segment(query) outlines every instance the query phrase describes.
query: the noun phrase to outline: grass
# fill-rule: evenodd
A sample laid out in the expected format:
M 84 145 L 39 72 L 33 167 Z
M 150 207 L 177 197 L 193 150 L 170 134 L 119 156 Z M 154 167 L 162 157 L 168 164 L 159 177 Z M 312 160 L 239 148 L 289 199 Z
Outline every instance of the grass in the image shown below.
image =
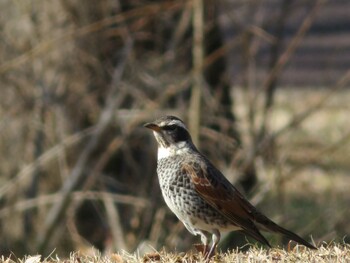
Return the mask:
M 213 257 L 209 262 L 248 262 L 252 263 L 257 262 L 321 262 L 350 262 L 350 244 L 334 244 L 320 246 L 318 250 L 311 250 L 301 246 L 297 246 L 288 251 L 276 248 L 272 249 L 263 249 L 255 247 L 250 248 L 248 251 L 242 252 L 237 249 L 227 253 L 220 253 Z M 172 262 L 176 263 L 195 262 L 206 262 L 202 255 L 194 252 L 182 253 L 178 253 L 168 252 L 164 251 L 148 253 L 143 255 L 133 254 L 129 254 L 125 252 L 107 255 L 103 255 L 96 253 L 92 255 L 88 255 L 77 252 L 72 252 L 69 258 L 63 258 L 53 255 L 47 258 L 43 258 L 39 255 L 30 256 L 20 259 L 18 259 L 13 256 L 6 258 L 2 257 L 0 261 L 9 263 L 14 262 L 35 263 L 44 262 L 71 263 L 69 262 L 88 263 L 100 262 L 109 263 L 136 263 L 140 262 L 144 263 L 153 262 Z

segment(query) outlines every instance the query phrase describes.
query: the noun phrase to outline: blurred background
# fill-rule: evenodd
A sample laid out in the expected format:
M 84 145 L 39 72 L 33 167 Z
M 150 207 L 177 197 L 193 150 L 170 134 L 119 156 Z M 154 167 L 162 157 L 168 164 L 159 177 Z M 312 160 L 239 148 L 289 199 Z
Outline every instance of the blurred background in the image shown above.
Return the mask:
M 349 90 L 350 70 L 350 2 L 346 0 L 309 0 L 301 1 L 279 0 L 191 0 L 186 1 L 116 0 L 85 1 L 71 0 L 1 0 L 0 81 L 1 86 L 0 105 L 0 254 L 13 253 L 19 257 L 25 254 L 54 252 L 64 257 L 77 250 L 87 253 L 94 247 L 104 252 L 125 250 L 129 252 L 166 248 L 171 251 L 186 251 L 201 240 L 190 234 L 169 210 L 162 199 L 156 174 L 156 143 L 152 134 L 141 125 L 165 114 L 175 115 L 186 121 L 197 145 L 260 210 L 281 225 L 316 243 L 334 241 L 349 242 L 350 226 L 350 161 L 350 95 Z M 222 249 L 245 245 L 248 239 L 237 232 L 223 238 Z M 286 244 L 287 240 L 275 235 L 267 235 L 274 245 Z

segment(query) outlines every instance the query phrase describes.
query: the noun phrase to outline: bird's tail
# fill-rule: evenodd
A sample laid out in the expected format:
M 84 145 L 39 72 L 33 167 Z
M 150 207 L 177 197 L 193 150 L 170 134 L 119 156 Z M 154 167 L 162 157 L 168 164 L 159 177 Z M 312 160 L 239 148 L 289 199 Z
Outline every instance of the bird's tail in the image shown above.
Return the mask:
M 255 215 L 255 219 L 257 224 L 259 228 L 266 231 L 279 233 L 294 241 L 307 247 L 311 249 L 318 249 L 313 245 L 309 243 L 309 242 L 302 238 L 298 235 L 278 225 L 271 220 L 269 219 L 265 216 L 259 213 L 258 215 Z

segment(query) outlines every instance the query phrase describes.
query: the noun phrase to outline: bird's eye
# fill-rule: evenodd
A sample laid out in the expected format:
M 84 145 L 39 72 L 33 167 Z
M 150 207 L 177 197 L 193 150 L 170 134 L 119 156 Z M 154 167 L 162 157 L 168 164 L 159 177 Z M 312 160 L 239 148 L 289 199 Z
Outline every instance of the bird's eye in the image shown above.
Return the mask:
M 177 126 L 175 125 L 167 125 L 169 126 L 164 126 L 163 129 L 169 131 L 173 131 L 177 129 Z

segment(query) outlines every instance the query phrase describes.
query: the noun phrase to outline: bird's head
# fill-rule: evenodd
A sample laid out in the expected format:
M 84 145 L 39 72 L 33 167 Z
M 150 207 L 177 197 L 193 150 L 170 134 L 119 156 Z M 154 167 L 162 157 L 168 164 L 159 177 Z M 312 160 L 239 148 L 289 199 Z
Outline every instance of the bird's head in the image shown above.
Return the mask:
M 181 153 L 184 151 L 194 148 L 191 137 L 183 121 L 176 117 L 172 116 L 164 116 L 150 123 L 145 123 L 144 127 L 151 129 L 157 141 L 158 145 L 158 158 L 162 158 Z

